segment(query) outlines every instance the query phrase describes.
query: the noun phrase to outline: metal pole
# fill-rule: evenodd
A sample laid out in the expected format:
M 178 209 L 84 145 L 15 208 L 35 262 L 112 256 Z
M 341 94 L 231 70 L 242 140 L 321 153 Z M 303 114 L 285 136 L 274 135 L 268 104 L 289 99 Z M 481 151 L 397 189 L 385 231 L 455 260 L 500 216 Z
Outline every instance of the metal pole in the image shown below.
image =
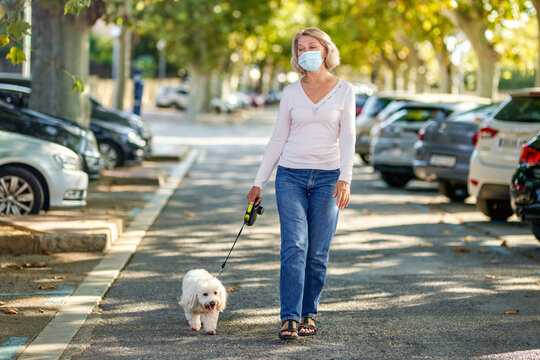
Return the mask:
M 31 35 L 25 35 L 23 42 L 23 49 L 26 59 L 22 65 L 22 75 L 25 77 L 31 77 Z M 26 0 L 24 8 L 24 21 L 31 25 L 32 25 L 32 11 L 31 0 Z

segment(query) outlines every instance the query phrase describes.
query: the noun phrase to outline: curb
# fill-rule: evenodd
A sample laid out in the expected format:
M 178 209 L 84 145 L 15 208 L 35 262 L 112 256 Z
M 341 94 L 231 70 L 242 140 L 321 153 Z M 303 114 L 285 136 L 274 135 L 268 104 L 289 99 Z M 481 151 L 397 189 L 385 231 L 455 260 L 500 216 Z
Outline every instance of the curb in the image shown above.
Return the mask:
M 126 230 L 96 267 L 89 273 L 87 277 L 64 303 L 54 317 L 33 341 L 29 344 L 18 358 L 22 360 L 35 359 L 47 360 L 59 359 L 64 351 L 96 305 L 100 303 L 103 297 L 126 265 L 151 226 L 198 157 L 198 152 L 192 149 L 185 158 L 174 170 L 168 179 L 156 192 L 152 198 L 133 220 Z

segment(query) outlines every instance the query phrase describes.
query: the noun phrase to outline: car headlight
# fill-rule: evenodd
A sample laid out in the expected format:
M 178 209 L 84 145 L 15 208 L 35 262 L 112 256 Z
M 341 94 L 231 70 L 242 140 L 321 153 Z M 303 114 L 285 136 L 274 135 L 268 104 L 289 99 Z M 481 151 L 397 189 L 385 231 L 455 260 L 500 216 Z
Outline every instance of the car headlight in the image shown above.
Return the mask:
M 144 147 L 146 144 L 145 140 L 142 139 L 137 133 L 133 132 L 129 132 L 128 135 L 128 141 L 131 143 L 136 145 L 140 147 Z
M 76 157 L 65 154 L 55 154 L 53 157 L 55 160 L 60 169 L 75 170 L 79 170 L 82 168 L 82 164 L 80 159 L 78 156 Z

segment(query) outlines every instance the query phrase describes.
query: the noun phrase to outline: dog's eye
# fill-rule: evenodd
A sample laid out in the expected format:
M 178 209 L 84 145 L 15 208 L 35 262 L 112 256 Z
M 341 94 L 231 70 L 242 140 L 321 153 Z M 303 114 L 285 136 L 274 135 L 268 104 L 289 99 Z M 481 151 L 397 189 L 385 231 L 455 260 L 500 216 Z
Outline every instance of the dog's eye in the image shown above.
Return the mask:
M 204 297 L 208 296 L 208 293 L 204 293 L 203 296 L 206 296 Z
M 214 293 L 214 295 L 217 295 L 218 294 L 216 290 Z

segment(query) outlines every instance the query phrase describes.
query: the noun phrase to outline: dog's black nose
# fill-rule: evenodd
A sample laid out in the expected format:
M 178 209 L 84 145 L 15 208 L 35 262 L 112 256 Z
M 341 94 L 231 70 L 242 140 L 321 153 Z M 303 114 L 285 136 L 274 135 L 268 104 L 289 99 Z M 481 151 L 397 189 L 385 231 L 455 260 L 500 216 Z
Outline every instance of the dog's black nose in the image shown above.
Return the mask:
M 217 304 L 213 301 L 212 301 L 208 304 L 213 307 L 214 306 Z

